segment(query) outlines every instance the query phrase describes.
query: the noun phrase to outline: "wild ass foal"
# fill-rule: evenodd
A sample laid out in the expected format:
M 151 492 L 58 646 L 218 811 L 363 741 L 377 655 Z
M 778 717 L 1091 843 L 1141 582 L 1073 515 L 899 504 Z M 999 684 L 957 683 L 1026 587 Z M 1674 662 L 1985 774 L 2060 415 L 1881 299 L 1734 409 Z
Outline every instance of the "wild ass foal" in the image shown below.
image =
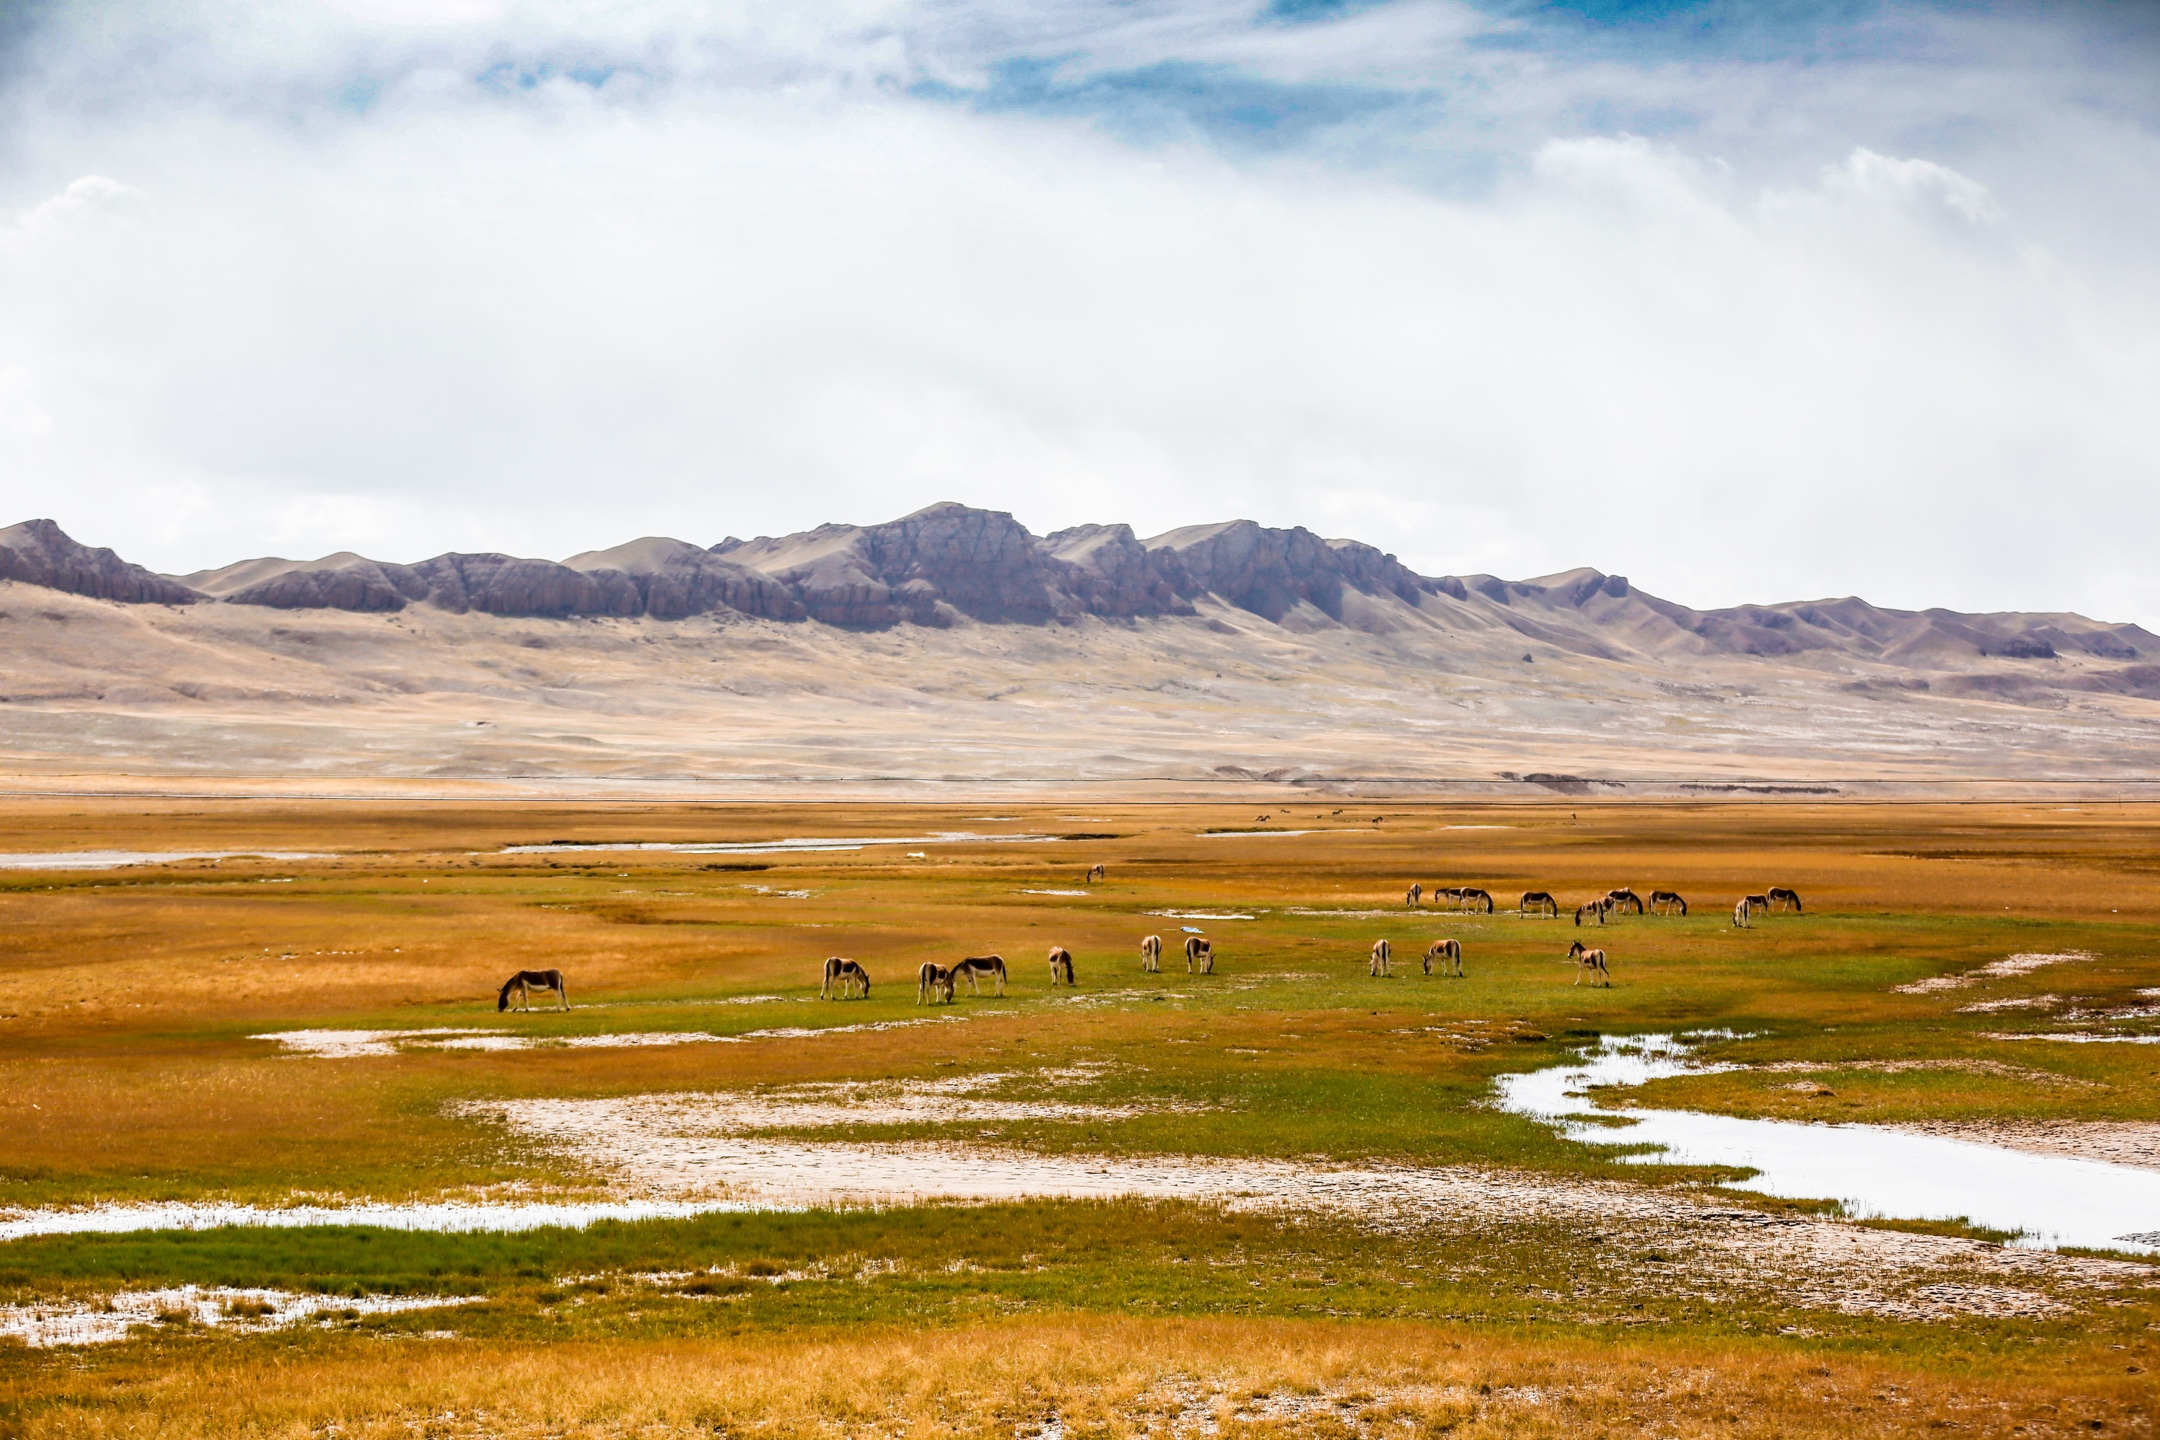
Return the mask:
M 849 998 L 851 994 L 867 999 L 870 993 L 870 980 L 864 967 L 853 959 L 838 956 L 828 958 L 824 964 L 820 998 Z
M 1191 936 L 1185 941 L 1184 952 L 1189 973 L 1212 974 L 1213 960 L 1211 941 L 1201 936 Z
M 1369 962 L 1369 974 L 1375 977 L 1392 976 L 1390 942 L 1384 938 L 1374 942 L 1371 948 Z
M 1601 978 L 1609 989 L 1611 983 L 1606 954 L 1602 948 L 1587 948 L 1578 940 L 1573 943 L 1568 956 L 1576 962 L 1578 968 L 1574 983 L 1579 984 L 1586 972 Z
M 1050 983 L 1054 987 L 1061 983 L 1069 987 L 1076 986 L 1073 959 L 1069 951 L 1061 946 L 1052 946 L 1047 954 L 1050 971 Z
M 1159 973 L 1161 968 L 1162 941 L 1160 936 L 1151 934 L 1143 938 L 1140 945 L 1141 962 L 1143 971 Z
M 556 969 L 542 970 L 521 970 L 504 983 L 498 995 L 498 1013 L 508 1009 L 512 990 L 519 991 L 521 1009 L 530 1010 L 531 991 L 536 990 L 555 993 L 561 1009 L 568 1010 L 565 981 L 561 972 Z
M 1433 974 L 1435 961 L 1440 961 L 1440 974 L 1463 978 L 1461 945 L 1453 937 L 1434 941 L 1428 948 L 1423 959 L 1423 973 L 1429 976 Z
M 967 957 L 952 967 L 951 975 L 954 982 L 964 978 L 969 985 L 971 995 L 980 995 L 979 979 L 990 978 L 994 980 L 996 997 L 1004 997 L 1007 972 L 1002 956 L 994 954 L 986 957 Z

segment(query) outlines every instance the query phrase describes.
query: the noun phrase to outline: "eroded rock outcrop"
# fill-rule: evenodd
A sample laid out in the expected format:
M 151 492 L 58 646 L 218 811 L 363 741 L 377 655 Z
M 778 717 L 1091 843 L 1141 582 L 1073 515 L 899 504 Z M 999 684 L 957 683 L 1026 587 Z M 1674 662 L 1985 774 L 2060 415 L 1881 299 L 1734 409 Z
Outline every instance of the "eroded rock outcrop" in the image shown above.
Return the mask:
M 0 578 L 86 596 L 126 603 L 188 604 L 203 597 L 190 587 L 125 561 L 109 548 L 92 548 L 77 543 L 51 519 L 34 519 L 0 530 Z

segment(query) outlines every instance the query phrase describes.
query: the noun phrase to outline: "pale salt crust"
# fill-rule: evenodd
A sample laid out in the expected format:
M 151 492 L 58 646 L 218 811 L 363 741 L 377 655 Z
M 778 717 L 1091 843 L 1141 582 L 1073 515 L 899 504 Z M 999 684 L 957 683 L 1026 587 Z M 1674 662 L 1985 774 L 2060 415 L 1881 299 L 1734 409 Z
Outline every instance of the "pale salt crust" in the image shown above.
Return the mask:
M 692 854 L 755 854 L 841 852 L 881 846 L 945 843 L 969 843 L 1056 842 L 1060 837 L 1047 834 L 981 834 L 970 832 L 941 832 L 929 835 L 898 837 L 794 837 L 752 842 L 643 842 L 505 846 L 501 854 L 567 854 L 597 852 L 654 852 Z
M 1087 898 L 1091 892 L 1084 890 L 1048 889 L 1022 889 L 1017 893 L 1035 895 Z
M 327 853 L 267 851 L 218 851 L 140 852 L 109 850 L 31 853 L 0 853 L 0 869 L 56 870 L 61 869 L 106 869 L 197 860 L 253 859 L 275 862 L 289 862 L 338 858 Z
M 305 1030 L 257 1034 L 250 1039 L 274 1042 L 298 1056 L 327 1059 L 392 1056 L 413 1051 L 521 1051 L 563 1049 L 658 1047 L 705 1043 L 726 1044 L 882 1031 L 923 1025 L 965 1022 L 965 1016 L 942 1016 L 825 1027 L 778 1027 L 726 1035 L 697 1032 L 636 1032 L 562 1037 L 532 1036 L 473 1029 L 442 1028 L 384 1031 L 342 1030 Z
M 2028 974 L 2050 965 L 2098 958 L 2091 952 L 2072 951 L 2055 953 L 2018 953 L 1967 972 L 1930 977 L 1891 988 L 1894 993 L 1925 994 L 1969 987 L 1984 979 L 2008 978 Z
M 380 1315 L 477 1303 L 485 1297 L 403 1296 L 338 1297 L 273 1290 L 186 1285 L 162 1290 L 120 1292 L 93 1303 L 82 1301 L 0 1306 L 0 1337 L 15 1337 L 33 1348 L 111 1343 L 127 1339 L 130 1329 L 176 1316 L 204 1326 L 251 1334 L 300 1323 L 320 1315 Z M 267 1313 L 248 1313 L 256 1307 L 268 1307 Z
M 1227 912 L 1203 912 L 1168 910 L 1143 912 L 1154 917 L 1179 919 L 1251 921 L 1257 918 L 1254 914 Z

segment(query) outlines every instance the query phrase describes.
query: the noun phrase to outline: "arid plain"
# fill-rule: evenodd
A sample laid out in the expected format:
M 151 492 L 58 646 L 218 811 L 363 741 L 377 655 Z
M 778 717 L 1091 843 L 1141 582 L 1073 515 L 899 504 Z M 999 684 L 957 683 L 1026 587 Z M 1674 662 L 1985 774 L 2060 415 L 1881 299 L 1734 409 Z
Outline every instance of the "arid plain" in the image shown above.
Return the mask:
M 0 870 L 10 963 L 0 975 L 0 1324 L 0 1435 L 1310 1434 L 2151 1434 L 2160 1272 L 2134 1245 L 2038 1249 L 1957 1219 L 1855 1221 L 1819 1199 L 1716 1185 L 1734 1170 L 1629 1161 L 1626 1107 L 1876 1125 L 2160 1169 L 2160 958 L 2159 808 L 2120 804 L 1402 803 L 1292 795 L 1290 805 L 999 804 L 958 806 L 18 798 L 0 805 L 0 852 L 192 852 L 204 858 L 111 868 Z M 1588 934 L 1611 955 L 1610 989 L 1575 984 L 1569 921 L 1409 910 L 1411 881 L 1586 899 L 1618 884 L 1688 895 L 1690 916 L 1626 916 Z M 1609 1037 L 1688 1034 L 1700 1064 L 1581 1098 L 1612 1122 L 1557 1128 L 1495 1097 Z M 918 1006 L 916 966 L 996 951 L 1010 964 L 1008 993 Z M 497 1013 L 496 987 L 517 968 L 562 969 L 572 1009 Z M 819 965 L 836 953 L 868 966 L 869 999 L 818 1000 Z M 1732 900 L 1774 884 L 1797 888 L 1807 908 L 1733 927 Z M 1416 959 L 1440 935 L 1463 942 L 1465 978 L 1423 975 Z M 1216 973 L 1189 976 L 1176 947 L 1189 930 L 1214 940 Z M 1052 988 L 1044 953 L 1070 947 L 1079 984 Z M 620 1219 L 503 1231 L 509 1215 Z M 1161 975 L 1140 970 L 1144 934 L 1170 940 Z M 1369 974 L 1369 946 L 1393 943 L 1395 976 Z

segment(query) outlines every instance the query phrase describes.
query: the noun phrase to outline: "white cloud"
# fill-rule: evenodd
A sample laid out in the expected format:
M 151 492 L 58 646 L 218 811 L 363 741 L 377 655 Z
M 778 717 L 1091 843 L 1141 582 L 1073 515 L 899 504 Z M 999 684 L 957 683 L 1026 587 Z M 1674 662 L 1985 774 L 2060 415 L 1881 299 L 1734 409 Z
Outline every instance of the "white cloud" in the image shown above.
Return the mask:
M 2160 620 L 2139 534 L 2160 519 L 2160 289 L 2142 252 L 2084 244 L 2079 194 L 2028 210 L 1965 164 L 1848 140 L 1793 174 L 1703 146 L 1539 120 L 1551 131 L 1490 194 L 1462 198 L 1299 153 L 1242 163 L 1194 146 L 1126 147 L 1083 123 L 978 114 L 894 88 L 938 69 L 979 74 L 1013 28 L 1080 34 L 1090 7 L 924 9 L 900 6 L 562 7 L 261 7 L 170 32 L 143 99 L 84 107 L 80 89 L 23 89 L 1 186 L 16 216 L 0 247 L 0 519 L 49 512 L 84 538 L 167 568 L 350 547 L 404 560 L 454 546 L 559 555 L 653 531 L 699 540 L 894 515 L 943 497 L 1012 509 L 1035 528 L 1125 518 L 1145 531 L 1236 514 L 1375 540 L 1425 569 L 1536 573 L 1591 562 L 1694 604 L 1858 591 L 1889 603 L 2068 607 Z M 1378 30 L 1457 36 L 1468 12 L 1442 6 L 1376 10 L 1306 50 L 1245 24 L 1253 7 L 1124 9 L 1103 54 L 1243 46 L 1346 71 Z M 348 74 L 370 76 L 364 104 L 279 104 Z M 2060 123 L 2140 163 L 2138 136 Z M 476 80 L 491 55 L 532 83 Z M 82 77 L 66 51 L 46 74 Z M 212 81 L 244 72 L 239 101 Z

